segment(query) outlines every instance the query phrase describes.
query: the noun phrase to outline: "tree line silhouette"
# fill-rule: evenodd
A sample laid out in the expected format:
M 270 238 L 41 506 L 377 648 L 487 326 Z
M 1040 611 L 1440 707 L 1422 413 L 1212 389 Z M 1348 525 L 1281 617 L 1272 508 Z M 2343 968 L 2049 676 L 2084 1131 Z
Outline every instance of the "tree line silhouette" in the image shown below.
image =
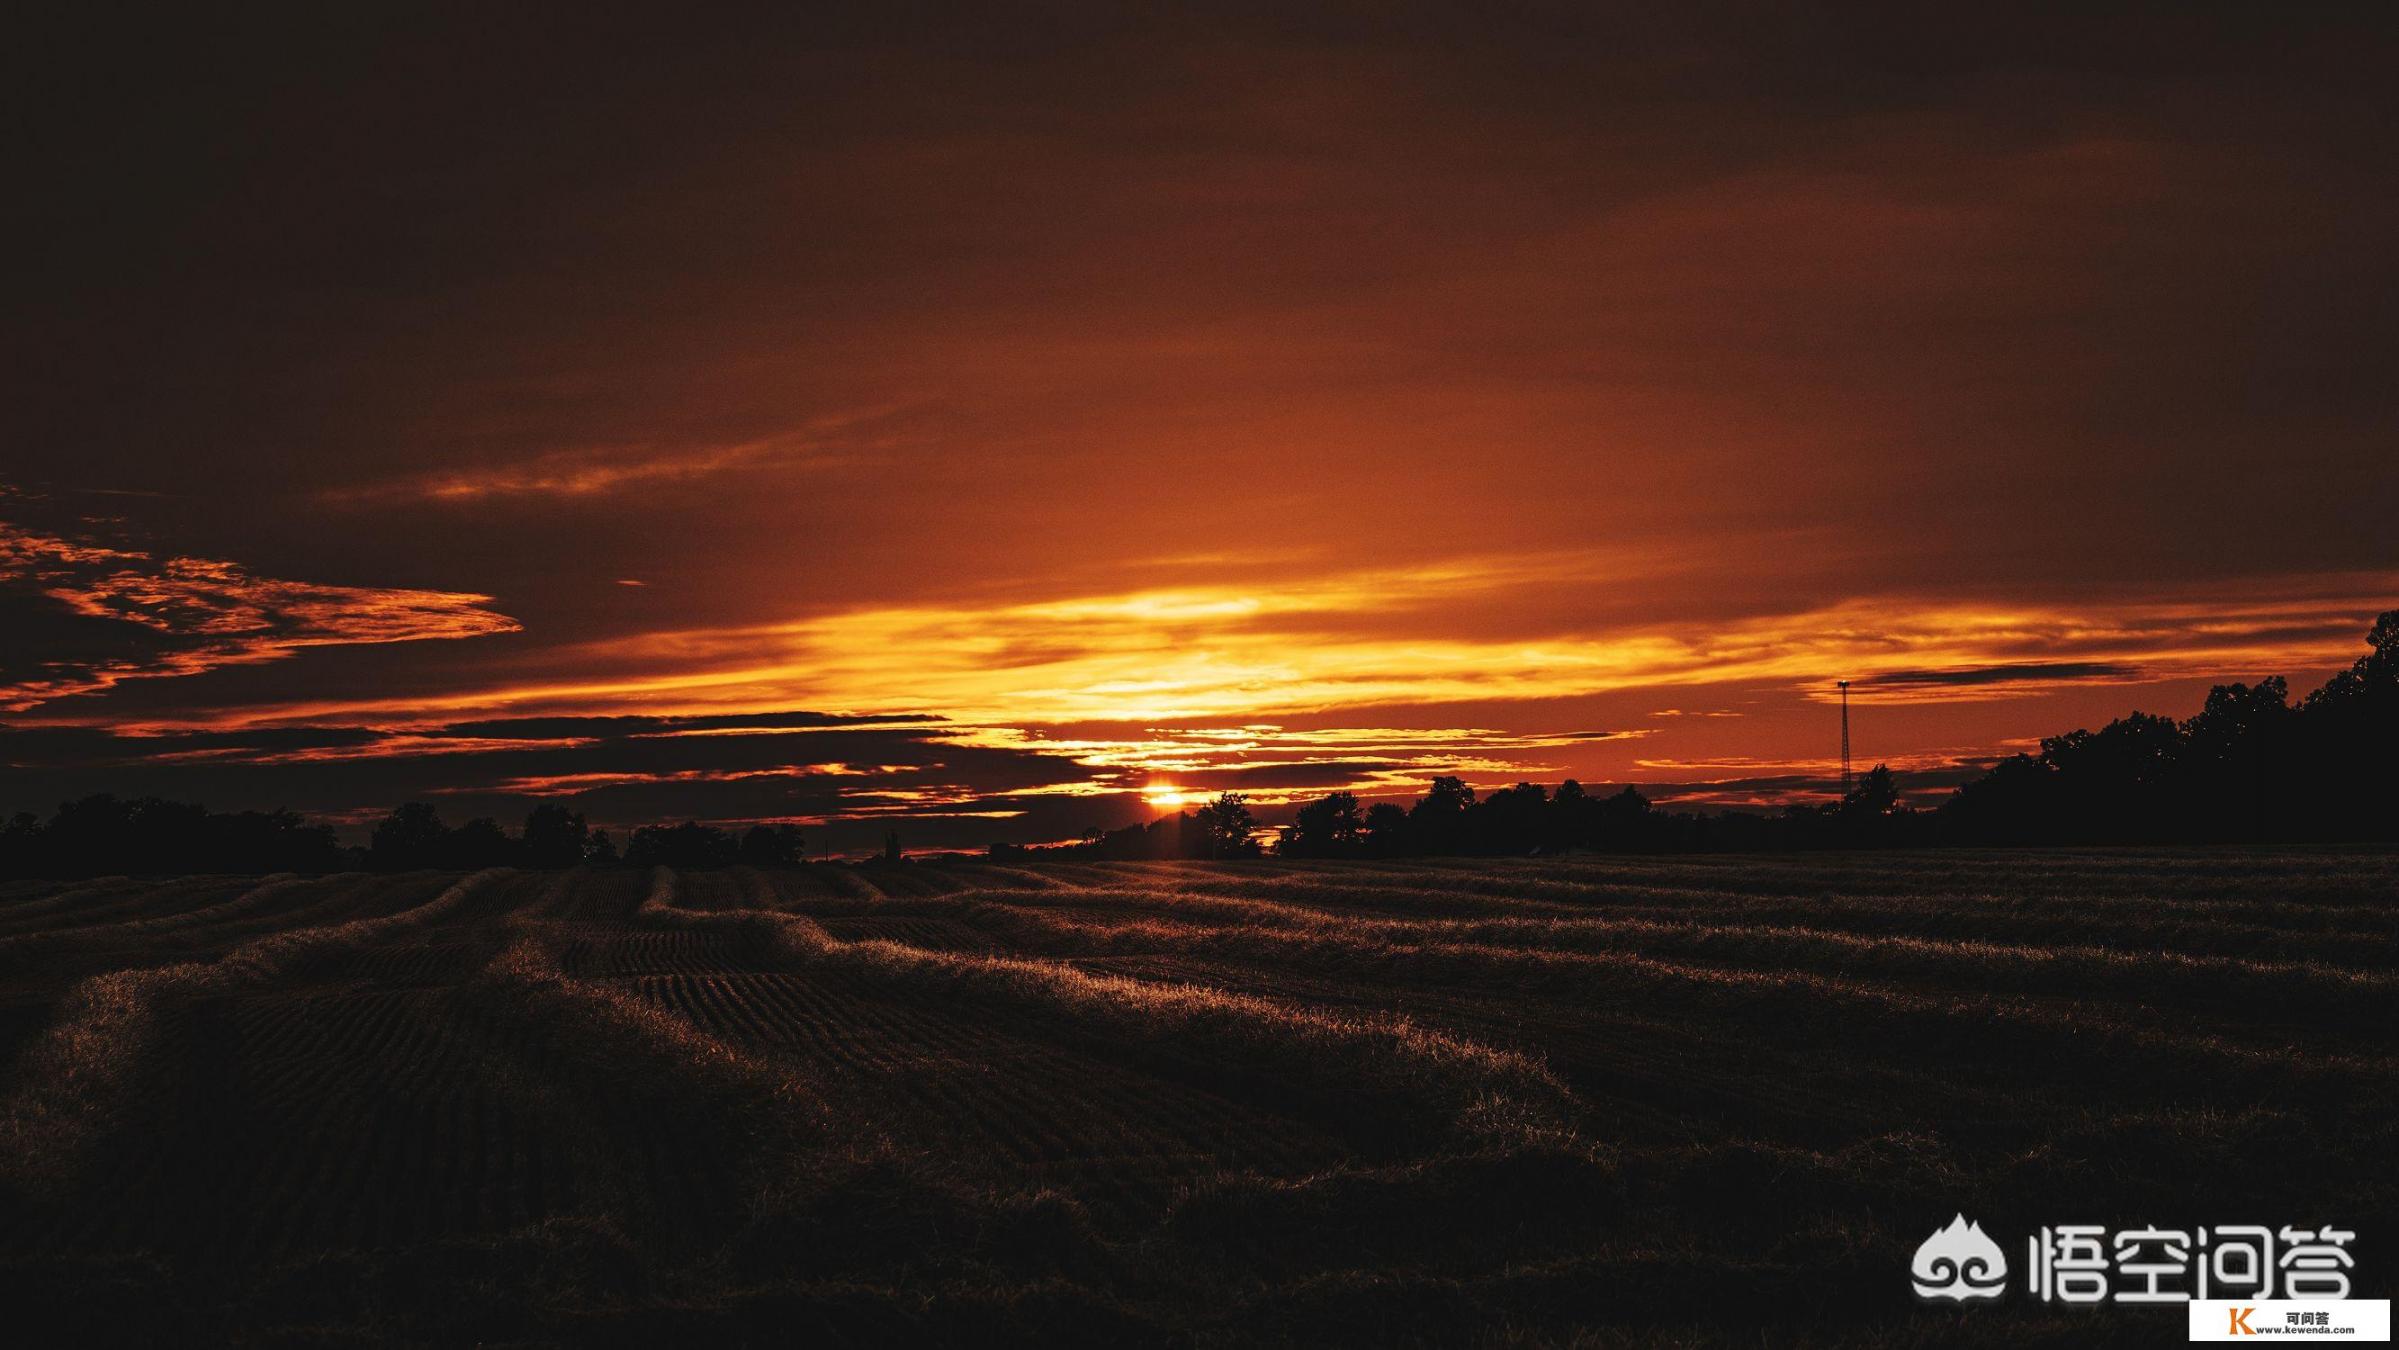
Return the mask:
M 2381 614 L 2368 635 L 2368 653 L 2294 705 L 2283 677 L 2213 687 L 2198 714 L 2182 720 L 2142 713 L 2042 740 L 2039 752 L 2004 759 L 1930 811 L 1905 807 L 1895 774 L 1877 764 L 1838 802 L 1792 806 L 1772 814 L 1728 810 L 1711 814 L 1660 810 L 1635 786 L 1602 795 L 1569 778 L 1553 792 L 1529 781 L 1480 796 L 1459 777 L 1438 777 L 1413 804 L 1363 803 L 1352 792 L 1334 792 L 1301 807 L 1275 839 L 1275 852 L 1293 857 L 1508 856 L 1576 850 L 1611 852 L 1754 851 L 1945 845 L 2399 841 L 2399 609 Z M 1227 792 L 1199 811 L 1091 835 L 1079 843 L 1041 851 L 996 845 L 995 855 L 1044 853 L 1117 859 L 1240 857 L 1260 853 L 1245 795 Z
M 375 826 L 365 847 L 342 846 L 331 828 L 288 811 L 213 813 L 200 806 L 148 797 L 126 800 L 103 793 L 61 805 L 48 822 L 22 812 L 0 828 L 0 877 L 74 877 L 122 874 L 462 870 L 504 866 L 533 869 L 561 869 L 580 865 L 701 868 L 735 865 L 790 866 L 804 861 L 804 833 L 791 824 L 756 824 L 740 834 L 696 822 L 641 827 L 631 832 L 621 853 L 609 830 L 590 828 L 583 815 L 551 802 L 535 806 L 514 835 L 489 816 L 450 826 L 430 803 L 410 802 L 397 807 Z
M 246 872 L 330 872 L 352 867 L 359 850 L 341 847 L 333 829 L 289 811 L 216 813 L 201 806 L 149 797 L 127 800 L 101 794 L 60 805 L 46 823 L 29 812 L 17 814 L 0 828 L 0 877 L 70 877 L 119 874 Z
M 757 824 L 740 834 L 694 821 L 633 829 L 621 854 L 608 830 L 589 828 L 584 816 L 554 803 L 539 804 L 527 816 L 520 833 L 512 838 L 491 818 L 478 818 L 451 829 L 426 803 L 412 802 L 397 808 L 375 827 L 362 861 L 377 870 L 455 869 L 466 870 L 497 866 L 556 869 L 582 865 L 624 864 L 641 867 L 709 868 L 734 865 L 791 866 L 805 860 L 803 831 L 789 823 Z
M 2283 677 L 2213 687 L 2198 714 L 2183 721 L 2136 713 L 2096 731 L 2080 730 L 2043 740 L 2038 755 L 2017 755 L 1960 788 L 1938 813 L 1947 836 L 1975 843 L 2050 843 L 2247 841 L 2308 842 L 2399 839 L 2399 609 L 2381 615 L 2368 636 L 2369 652 L 2294 705 Z
M 1480 796 L 1458 776 L 1435 777 L 1425 795 L 1406 806 L 1335 792 L 1303 806 L 1271 842 L 1288 857 L 1509 856 L 1577 850 L 1608 852 L 1747 851 L 1946 845 L 2399 841 L 2399 609 L 2373 624 L 2366 655 L 2295 704 L 2282 677 L 2213 687 L 2198 714 L 2182 720 L 2142 713 L 2042 740 L 2039 752 L 2007 758 L 1929 811 L 1903 807 L 1897 777 L 1878 764 L 1841 800 L 1766 813 L 1661 811 L 1635 787 L 1597 794 L 1569 779 L 1553 791 L 1527 781 Z M 342 846 L 331 828 L 289 811 L 216 813 L 188 803 L 100 794 L 61 805 L 47 821 L 23 812 L 0 827 L 0 877 L 74 877 L 118 874 L 308 872 L 519 867 L 792 865 L 804 859 L 802 831 L 790 824 L 758 824 L 739 834 L 697 822 L 636 828 L 620 851 L 611 834 L 557 803 L 536 805 L 515 835 L 487 816 L 450 827 L 429 803 L 405 803 L 377 824 L 365 848 Z M 1047 848 L 993 844 L 991 857 L 1064 856 L 1128 859 L 1256 857 L 1266 849 L 1246 796 L 1228 791 L 1202 807 Z M 887 835 L 883 858 L 899 860 L 898 838 Z
M 1219 859 L 1263 856 L 1264 849 L 1257 839 L 1258 826 L 1245 794 L 1226 792 L 1200 808 L 1110 830 L 1093 830 L 1075 844 L 1039 847 L 994 843 L 987 852 L 996 859 L 1035 855 L 1093 857 L 1116 860 Z
M 1333 792 L 1298 809 L 1293 823 L 1272 833 L 1272 851 L 1286 857 L 1518 856 L 1571 851 L 1648 852 L 1797 849 L 1832 845 L 1883 846 L 1914 840 L 1908 829 L 1918 814 L 1897 808 L 1897 784 L 1889 770 L 1879 765 L 1838 805 L 1791 807 L 1777 817 L 1731 811 L 1710 815 L 1660 811 L 1634 786 L 1605 795 L 1591 794 L 1576 780 L 1566 780 L 1554 792 L 1530 781 L 1480 795 L 1459 776 L 1438 776 L 1413 804 L 1364 803 L 1351 792 Z M 996 843 L 988 851 L 995 860 L 1044 856 L 1117 860 L 1224 859 L 1262 856 L 1267 850 L 1245 794 L 1228 792 L 1197 810 L 1092 834 L 1073 844 L 1034 848 Z

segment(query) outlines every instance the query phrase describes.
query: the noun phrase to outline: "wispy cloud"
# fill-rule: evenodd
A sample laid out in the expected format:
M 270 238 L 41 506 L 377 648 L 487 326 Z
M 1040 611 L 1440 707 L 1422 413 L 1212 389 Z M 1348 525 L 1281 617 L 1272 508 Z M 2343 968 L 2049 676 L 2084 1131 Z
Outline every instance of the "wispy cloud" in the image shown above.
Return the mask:
M 410 501 L 462 503 L 504 497 L 590 497 L 744 470 L 808 462 L 826 464 L 854 451 L 889 447 L 895 440 L 884 423 L 895 410 L 883 408 L 820 417 L 789 431 L 743 441 L 706 444 L 641 443 L 557 448 L 515 461 L 436 471 L 383 482 L 337 488 L 323 494 L 327 501 L 366 504 Z
M 0 522 L 0 588 L 40 596 L 71 618 L 112 621 L 146 631 L 144 640 L 130 644 L 115 639 L 83 656 L 69 643 L 48 650 L 37 666 L 0 666 L 0 711 L 21 712 L 59 698 L 105 690 L 127 680 L 199 674 L 216 668 L 279 660 L 305 647 L 471 637 L 519 630 L 516 621 L 487 607 L 493 597 L 471 593 L 329 585 L 258 576 L 234 562 L 170 556 L 41 533 Z
M 1872 688 L 1877 702 L 1983 702 L 2078 686 L 2295 672 L 2346 663 L 2374 614 L 2399 594 L 2399 574 L 2347 573 L 2160 591 L 2107 602 L 1996 602 L 1895 594 L 1709 622 L 1623 624 L 1586 630 L 1473 632 L 1479 616 L 1529 589 L 1620 583 L 1595 562 L 1556 555 L 1529 559 L 1458 559 L 1413 568 L 1365 570 L 1280 584 L 1175 587 L 988 606 L 957 604 L 857 608 L 778 624 L 657 632 L 549 653 L 558 677 L 401 700 L 294 703 L 210 714 L 217 725 L 368 717 L 430 721 L 497 710 L 532 713 L 736 713 L 799 705 L 869 716 L 935 711 L 956 722 L 985 727 L 1231 724 L 1379 708 L 1542 701 L 1636 689 L 1717 686 L 1775 687 L 1830 701 L 1836 675 Z
M 1855 683 L 1876 688 L 1908 691 L 1973 689 L 2000 686 L 2047 688 L 2075 682 L 2128 683 L 2145 679 L 2145 669 L 2137 664 L 2101 661 L 2067 661 L 2063 662 L 2035 662 L 1949 669 L 1888 671 L 1864 677 Z
M 915 606 L 856 610 L 767 627 L 658 634 L 617 646 L 615 654 L 686 673 L 631 685 L 586 687 L 573 696 L 734 704 L 769 698 L 858 712 L 933 708 L 964 722 L 997 725 L 1240 719 L 1373 707 L 1551 699 L 1641 687 L 1769 684 L 1830 698 L 1835 675 L 1872 684 L 1882 700 L 1965 702 L 2022 696 L 2067 684 L 2129 684 L 2322 667 L 2348 660 L 2372 615 L 2399 593 L 2399 576 L 2383 574 L 2271 579 L 2242 588 L 2188 589 L 2097 604 L 1987 602 L 1895 595 L 1709 624 L 1653 624 L 1600 630 L 1460 636 L 1456 620 L 1497 596 L 1555 577 L 1559 563 L 1464 560 L 1416 569 L 1364 571 L 1306 582 L 1248 588 L 1186 587 L 997 607 Z
M 1064 738 L 1022 728 L 961 727 L 939 738 L 952 744 L 1026 751 L 1064 757 L 1091 770 L 1088 782 L 1037 785 L 1013 790 L 1006 795 L 1101 795 L 1140 792 L 1154 804 L 1199 799 L 1224 790 L 1242 791 L 1260 805 L 1284 804 L 1342 790 L 1366 796 L 1413 796 L 1436 774 L 1477 774 L 1509 781 L 1560 769 L 1538 752 L 1650 735 L 1649 730 L 1516 732 L 1479 728 L 1339 727 L 1288 729 L 1273 724 L 1223 728 L 1149 728 L 1136 738 Z
M 551 451 L 517 464 L 444 471 L 397 481 L 330 491 L 324 495 L 330 501 L 378 503 L 405 500 L 464 502 L 496 497 L 534 495 L 570 497 L 598 495 L 645 484 L 701 477 L 802 453 L 804 446 L 764 440 L 740 445 L 662 451 L 652 446 Z

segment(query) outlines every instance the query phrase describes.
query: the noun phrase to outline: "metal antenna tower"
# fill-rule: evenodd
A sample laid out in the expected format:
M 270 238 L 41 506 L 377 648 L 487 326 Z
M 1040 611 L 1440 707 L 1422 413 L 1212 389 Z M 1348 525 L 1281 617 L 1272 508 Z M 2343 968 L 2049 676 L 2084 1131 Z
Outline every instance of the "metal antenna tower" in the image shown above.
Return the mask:
M 1850 740 L 1848 694 L 1850 682 L 1844 679 L 1837 682 L 1840 691 L 1841 715 L 1840 757 L 1841 761 L 1842 796 L 1845 801 L 1852 789 L 1852 774 Z

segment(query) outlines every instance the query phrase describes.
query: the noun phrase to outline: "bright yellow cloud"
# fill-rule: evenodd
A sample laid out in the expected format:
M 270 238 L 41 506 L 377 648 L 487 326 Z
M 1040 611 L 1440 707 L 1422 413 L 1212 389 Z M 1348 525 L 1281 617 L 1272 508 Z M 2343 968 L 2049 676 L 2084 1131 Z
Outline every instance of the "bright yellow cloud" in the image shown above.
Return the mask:
M 234 713 L 217 724 L 366 717 L 401 723 L 475 713 L 725 713 L 802 707 L 864 716 L 932 711 L 969 726 L 1231 723 L 1203 733 L 1214 745 L 1275 749 L 1279 732 L 1258 719 L 1366 708 L 1542 700 L 1645 687 L 1778 684 L 1828 698 L 1834 676 L 1850 678 L 1880 701 L 1980 702 L 2090 683 L 2136 683 L 2321 668 L 2348 660 L 2369 617 L 2399 592 L 2399 575 L 2351 574 L 2283 579 L 2239 589 L 2163 592 L 2101 605 L 1977 602 L 1893 595 L 1702 625 L 1647 624 L 1523 635 L 1471 635 L 1471 618 L 1493 598 L 1574 581 L 1575 558 L 1467 560 L 1247 587 L 1187 586 L 996 605 L 955 604 L 857 608 L 780 624 L 662 632 L 563 652 L 562 670 L 615 669 L 616 677 L 533 681 L 430 698 L 281 706 Z M 1171 734 L 1125 744 L 1123 762 L 1170 769 Z M 1359 740 L 1391 746 L 1391 734 L 1354 728 Z M 1292 749 L 1328 733 L 1279 733 Z M 1636 584 L 1607 578 L 1586 559 L 1589 584 Z M 1089 763 L 1110 763 L 1110 745 L 1093 744 Z

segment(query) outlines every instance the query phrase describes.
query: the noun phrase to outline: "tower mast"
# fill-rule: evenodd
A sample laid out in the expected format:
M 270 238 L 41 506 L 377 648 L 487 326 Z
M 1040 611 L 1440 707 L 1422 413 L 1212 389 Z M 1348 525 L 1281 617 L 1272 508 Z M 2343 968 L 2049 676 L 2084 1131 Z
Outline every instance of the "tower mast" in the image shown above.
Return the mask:
M 1841 765 L 1842 795 L 1845 801 L 1852 789 L 1852 774 L 1850 740 L 1848 694 L 1850 682 L 1845 679 L 1837 682 L 1840 693 L 1841 715 L 1840 752 Z

